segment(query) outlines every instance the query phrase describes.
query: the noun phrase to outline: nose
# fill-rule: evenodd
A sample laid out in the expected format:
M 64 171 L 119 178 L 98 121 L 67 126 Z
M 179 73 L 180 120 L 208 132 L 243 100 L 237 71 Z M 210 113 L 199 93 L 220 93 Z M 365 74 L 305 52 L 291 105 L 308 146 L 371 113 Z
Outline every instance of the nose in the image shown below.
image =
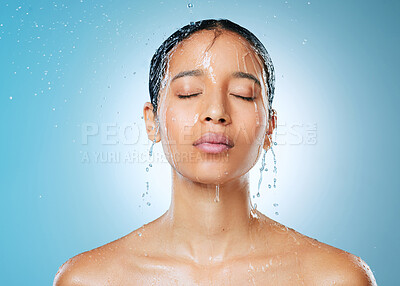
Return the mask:
M 220 100 L 215 97 L 210 99 L 208 102 L 206 102 L 205 110 L 202 115 L 202 121 L 205 122 L 212 122 L 216 124 L 218 124 L 227 125 L 231 123 L 231 119 L 228 113 L 223 99 L 221 95 L 216 97 L 220 97 Z

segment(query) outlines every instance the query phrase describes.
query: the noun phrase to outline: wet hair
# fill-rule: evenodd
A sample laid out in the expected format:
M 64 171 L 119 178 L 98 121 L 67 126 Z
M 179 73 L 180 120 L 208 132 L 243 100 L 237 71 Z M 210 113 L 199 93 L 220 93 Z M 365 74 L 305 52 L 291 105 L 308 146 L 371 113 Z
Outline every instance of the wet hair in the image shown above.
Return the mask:
M 152 58 L 150 66 L 149 83 L 149 87 L 150 97 L 154 113 L 157 114 L 158 101 L 161 83 L 165 75 L 168 58 L 168 52 L 172 50 L 177 44 L 188 38 L 195 33 L 202 30 L 212 30 L 217 32 L 222 30 L 231 31 L 246 39 L 247 41 L 261 58 L 266 76 L 266 80 L 268 93 L 269 110 L 270 116 L 272 111 L 272 103 L 274 95 L 275 83 L 275 76 L 273 63 L 266 49 L 259 39 L 251 32 L 245 28 L 227 19 L 208 19 L 191 23 L 179 29 L 166 39 L 156 51 Z M 216 34 L 214 41 L 218 35 Z

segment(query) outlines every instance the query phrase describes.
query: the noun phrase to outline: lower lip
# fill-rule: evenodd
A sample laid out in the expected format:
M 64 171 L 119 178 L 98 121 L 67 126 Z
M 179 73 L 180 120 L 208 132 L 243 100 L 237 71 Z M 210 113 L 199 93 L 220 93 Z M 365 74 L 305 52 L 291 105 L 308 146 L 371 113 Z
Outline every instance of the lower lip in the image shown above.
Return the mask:
M 203 143 L 195 146 L 196 147 L 205 152 L 215 154 L 220 153 L 227 150 L 231 148 L 230 146 L 223 144 L 222 144 Z

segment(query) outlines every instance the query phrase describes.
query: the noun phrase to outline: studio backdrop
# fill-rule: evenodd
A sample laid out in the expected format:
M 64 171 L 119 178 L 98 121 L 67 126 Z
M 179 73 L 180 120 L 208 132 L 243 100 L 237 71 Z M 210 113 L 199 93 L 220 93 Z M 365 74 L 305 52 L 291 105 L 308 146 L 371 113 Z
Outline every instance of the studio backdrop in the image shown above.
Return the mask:
M 273 107 L 277 112 L 278 124 L 275 135 L 276 182 L 270 172 L 265 172 L 260 188 L 260 197 L 256 196 L 260 173 L 261 159 L 251 171 L 251 198 L 260 211 L 275 220 L 306 235 L 354 254 L 364 259 L 372 269 L 379 285 L 396 285 L 399 249 L 399 127 L 399 19 L 400 5 L 398 1 L 293 1 L 130 1 L 114 0 L 94 1 L 86 0 L 64 1 L 10 1 L 0 0 L 0 61 L 1 189 L 0 212 L 1 228 L 0 285 L 51 285 L 59 266 L 71 257 L 119 238 L 160 216 L 168 209 L 171 195 L 171 172 L 160 143 L 155 144 L 152 158 L 143 118 L 143 104 L 149 100 L 148 83 L 150 60 L 156 49 L 176 29 L 193 21 L 212 18 L 226 18 L 248 28 L 264 43 L 275 65 L 276 85 Z M 265 168 L 274 169 L 273 155 L 268 152 Z

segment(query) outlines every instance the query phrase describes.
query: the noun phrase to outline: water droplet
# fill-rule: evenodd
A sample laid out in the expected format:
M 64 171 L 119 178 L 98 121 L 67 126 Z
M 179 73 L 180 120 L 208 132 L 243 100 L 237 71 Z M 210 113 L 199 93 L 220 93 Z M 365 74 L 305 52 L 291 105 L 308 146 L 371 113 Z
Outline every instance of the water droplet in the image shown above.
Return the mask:
M 193 4 L 192 3 L 188 3 L 187 6 L 189 8 L 193 8 Z
M 149 172 L 149 168 L 147 166 L 146 168 L 146 172 Z
M 278 203 L 274 203 L 273 206 L 276 207 L 278 206 Z
M 279 215 L 279 212 L 275 212 L 275 215 Z
M 147 202 L 147 206 L 150 206 L 152 204 L 149 202 Z
M 268 188 L 271 188 L 271 186 L 272 185 L 268 184 Z
M 150 162 L 149 167 L 152 167 L 152 164 Z
M 258 197 L 260 197 L 260 193 L 258 191 L 257 196 Z
M 11 100 L 14 98 L 11 96 L 8 98 Z
M 142 233 L 138 233 L 138 236 L 142 236 Z
M 277 145 L 277 142 L 272 143 L 275 145 Z

